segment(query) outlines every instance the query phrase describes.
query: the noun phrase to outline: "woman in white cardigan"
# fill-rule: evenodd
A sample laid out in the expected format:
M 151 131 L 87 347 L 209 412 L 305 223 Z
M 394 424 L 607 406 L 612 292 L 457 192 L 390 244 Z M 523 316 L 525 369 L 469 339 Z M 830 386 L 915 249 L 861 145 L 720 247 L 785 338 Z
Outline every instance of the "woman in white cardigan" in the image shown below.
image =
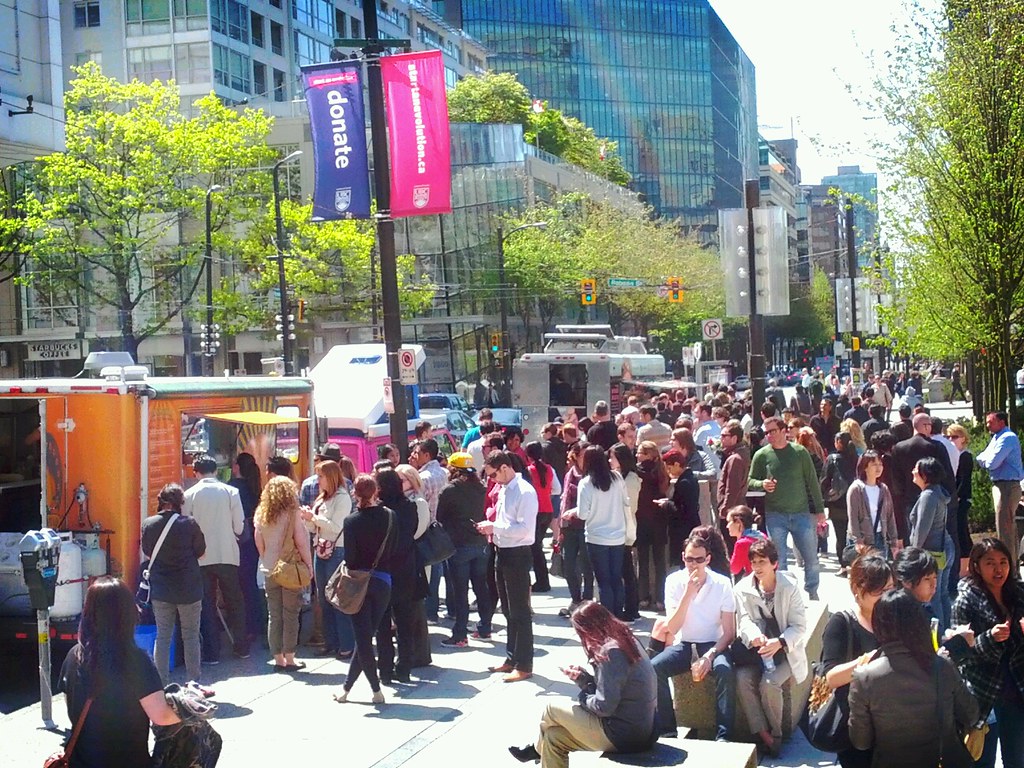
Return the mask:
M 761 539 L 751 544 L 749 554 L 752 573 L 736 584 L 738 638 L 747 648 L 756 650 L 760 658 L 747 665 L 737 664 L 737 693 L 751 731 L 756 734 L 764 751 L 773 757 L 778 756 L 782 740 L 783 686 L 791 677 L 796 683 L 802 682 L 809 672 L 804 648 L 807 628 L 805 607 L 799 586 L 789 572 L 777 572 L 778 552 L 771 539 Z

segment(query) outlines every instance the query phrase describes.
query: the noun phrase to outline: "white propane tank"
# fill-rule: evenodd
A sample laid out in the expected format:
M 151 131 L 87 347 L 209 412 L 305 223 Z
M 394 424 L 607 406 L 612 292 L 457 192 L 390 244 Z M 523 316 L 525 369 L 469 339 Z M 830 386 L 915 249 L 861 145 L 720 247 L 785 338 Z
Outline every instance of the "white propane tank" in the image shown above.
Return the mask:
M 105 575 L 107 571 L 106 553 L 100 545 L 100 538 L 98 534 L 89 534 L 77 537 L 83 548 L 82 557 L 82 565 L 83 575 L 90 579 Z
M 71 532 L 60 533 L 61 545 L 58 569 L 58 583 L 55 594 L 55 602 L 50 612 L 51 618 L 68 618 L 80 615 L 84 602 L 84 593 L 82 577 L 82 548 L 74 541 Z

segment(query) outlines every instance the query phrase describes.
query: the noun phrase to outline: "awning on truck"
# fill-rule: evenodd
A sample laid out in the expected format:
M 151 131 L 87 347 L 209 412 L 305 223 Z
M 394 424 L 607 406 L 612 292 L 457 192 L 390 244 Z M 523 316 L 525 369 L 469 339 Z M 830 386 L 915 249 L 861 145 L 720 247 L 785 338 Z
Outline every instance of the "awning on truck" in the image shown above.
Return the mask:
M 284 415 L 272 412 L 254 411 L 244 411 L 242 412 L 223 412 L 202 414 L 202 417 L 210 420 L 257 426 L 272 426 L 286 424 L 291 424 L 311 421 L 306 417 Z

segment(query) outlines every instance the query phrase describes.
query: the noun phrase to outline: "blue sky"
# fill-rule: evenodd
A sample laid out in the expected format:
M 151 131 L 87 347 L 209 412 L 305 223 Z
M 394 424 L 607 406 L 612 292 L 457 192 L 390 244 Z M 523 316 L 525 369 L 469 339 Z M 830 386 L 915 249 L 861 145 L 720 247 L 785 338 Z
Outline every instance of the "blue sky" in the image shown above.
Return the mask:
M 854 4 L 823 0 L 709 0 L 755 66 L 759 131 L 767 138 L 795 137 L 799 140 L 798 157 L 803 183 L 815 183 L 841 165 L 860 165 L 865 172 L 878 170 L 866 137 L 886 128 L 876 120 L 864 120 L 869 111 L 858 105 L 847 87 L 860 97 L 870 99 L 873 71 L 895 39 L 890 29 L 894 21 L 904 21 L 907 11 L 899 0 L 859 0 Z

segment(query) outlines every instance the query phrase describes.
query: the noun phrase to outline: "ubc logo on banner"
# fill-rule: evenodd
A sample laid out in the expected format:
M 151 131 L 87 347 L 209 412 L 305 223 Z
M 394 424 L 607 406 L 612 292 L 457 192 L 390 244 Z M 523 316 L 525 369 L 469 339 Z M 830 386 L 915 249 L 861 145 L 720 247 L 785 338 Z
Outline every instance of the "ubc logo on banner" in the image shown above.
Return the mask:
M 451 212 L 450 133 L 442 54 L 439 50 L 382 57 L 380 61 L 385 92 L 389 138 L 391 191 L 391 214 L 393 218 Z
M 315 176 L 312 220 L 319 221 L 370 217 L 370 192 L 361 71 L 358 61 L 302 67 L 302 71 L 313 146 Z

